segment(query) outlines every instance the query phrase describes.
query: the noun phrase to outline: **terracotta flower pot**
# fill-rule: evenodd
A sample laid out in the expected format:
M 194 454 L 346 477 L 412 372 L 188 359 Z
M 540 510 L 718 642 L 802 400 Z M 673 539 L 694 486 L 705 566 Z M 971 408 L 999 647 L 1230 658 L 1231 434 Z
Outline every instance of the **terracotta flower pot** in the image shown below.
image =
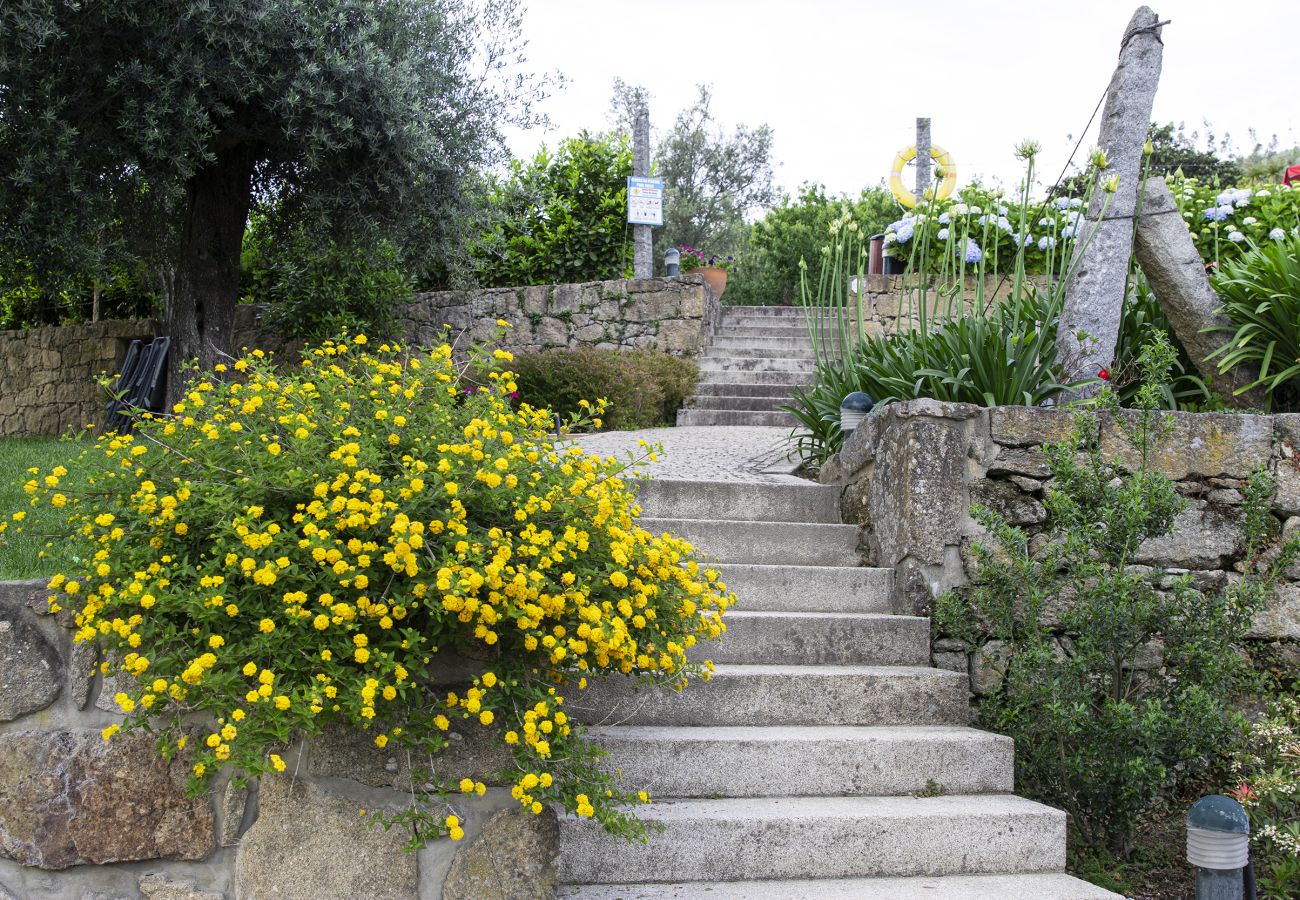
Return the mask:
M 727 282 L 728 274 L 727 269 L 716 267 L 707 266 L 694 269 L 692 273 L 701 275 L 714 294 L 720 299 L 724 293 Z

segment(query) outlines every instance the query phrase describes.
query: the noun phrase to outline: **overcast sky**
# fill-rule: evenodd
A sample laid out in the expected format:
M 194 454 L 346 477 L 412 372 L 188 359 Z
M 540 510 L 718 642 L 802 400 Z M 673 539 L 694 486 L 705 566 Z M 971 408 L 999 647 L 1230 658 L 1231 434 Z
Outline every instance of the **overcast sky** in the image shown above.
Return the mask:
M 1123 31 L 1137 4 L 1129 0 L 959 2 L 955 0 L 797 0 L 645 0 L 526 0 L 529 68 L 563 72 L 569 85 L 545 104 L 556 128 L 510 135 L 515 156 L 531 155 L 539 143 L 606 126 L 612 81 L 616 76 L 651 91 L 651 125 L 658 136 L 694 98 L 696 83 L 712 85 L 714 116 L 725 126 L 770 124 L 775 134 L 776 183 L 791 192 L 806 180 L 824 183 L 833 192 L 855 192 L 886 177 L 895 152 L 914 142 L 916 116 L 931 117 L 934 143 L 951 152 L 963 185 L 972 173 L 1013 186 L 1021 175 L 1012 147 L 1024 137 L 1043 144 L 1042 169 L 1055 177 L 1105 89 L 1114 67 Z M 1251 127 L 1265 144 L 1275 134 L 1285 148 L 1300 142 L 1300 0 L 1169 0 L 1154 7 L 1165 25 L 1163 71 L 1153 115 L 1158 122 L 1181 122 L 1204 135 L 1206 119 L 1218 134 L 1230 133 L 1239 152 L 1251 151 Z M 1095 144 L 1095 127 L 1080 152 Z

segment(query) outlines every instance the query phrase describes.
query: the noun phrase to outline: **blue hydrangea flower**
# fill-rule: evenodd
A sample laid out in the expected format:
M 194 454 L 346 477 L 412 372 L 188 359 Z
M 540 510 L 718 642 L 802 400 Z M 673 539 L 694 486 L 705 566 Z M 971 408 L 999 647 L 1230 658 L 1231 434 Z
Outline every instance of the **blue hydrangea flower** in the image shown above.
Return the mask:
M 964 215 L 971 211 L 965 203 L 958 203 L 953 207 L 952 212 L 955 215 Z
M 1006 217 L 1005 215 L 1000 215 L 996 221 L 997 227 L 1008 234 L 1014 234 L 1014 228 Z
M 1242 225 L 1249 226 L 1254 224 L 1258 221 L 1256 217 L 1250 216 L 1251 217 L 1245 217 L 1242 221 Z
M 1037 244 L 1039 251 L 1046 251 L 1055 248 L 1056 244 L 1055 238 L 1048 236 L 1043 236 L 1038 240 Z
M 941 241 L 947 241 L 949 238 L 949 228 L 941 228 L 937 233 L 937 239 Z
M 1009 209 L 1005 206 L 998 206 L 998 212 L 999 216 L 1004 216 L 1008 215 Z
M 971 264 L 978 263 L 982 258 L 982 251 L 976 242 L 968 237 L 965 250 L 965 261 Z
M 1070 209 L 1076 209 L 1080 208 L 1083 204 L 1082 198 L 1071 198 L 1069 202 Z
M 1057 210 L 1064 210 L 1070 207 L 1071 202 L 1070 198 L 1061 197 L 1055 200 L 1053 204 Z
M 1268 234 L 1269 239 L 1276 241 L 1280 241 L 1285 239 L 1285 233 L 1283 229 L 1279 227 L 1274 227 Z
M 913 237 L 915 232 L 915 221 L 910 217 L 906 217 L 896 224 L 895 233 L 899 243 L 905 243 Z
M 1239 243 L 1245 240 L 1245 236 L 1242 232 L 1233 230 L 1227 236 L 1230 241 L 1235 243 Z
M 950 224 L 950 218 L 949 213 L 945 212 L 939 215 L 937 220 L 939 224 L 944 225 Z

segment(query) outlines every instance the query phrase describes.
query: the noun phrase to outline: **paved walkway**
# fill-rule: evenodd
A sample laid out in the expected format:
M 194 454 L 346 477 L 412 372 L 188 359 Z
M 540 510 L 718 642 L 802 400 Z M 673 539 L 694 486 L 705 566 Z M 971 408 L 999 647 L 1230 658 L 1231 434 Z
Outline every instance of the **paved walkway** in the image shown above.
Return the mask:
M 651 476 L 678 479 L 757 483 L 808 483 L 790 474 L 797 466 L 797 457 L 792 457 L 789 441 L 790 428 L 782 426 L 679 426 L 578 436 L 574 441 L 588 452 L 625 459 L 628 451 L 639 451 L 638 440 L 661 444 L 664 449 L 657 462 L 645 464 L 644 469 Z

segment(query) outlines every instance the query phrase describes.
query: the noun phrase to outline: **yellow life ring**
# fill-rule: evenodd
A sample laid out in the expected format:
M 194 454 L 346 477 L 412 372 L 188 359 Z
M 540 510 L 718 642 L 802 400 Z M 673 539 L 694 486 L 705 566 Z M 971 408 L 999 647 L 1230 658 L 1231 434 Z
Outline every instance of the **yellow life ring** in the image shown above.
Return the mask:
M 913 192 L 904 186 L 901 175 L 906 164 L 917 156 L 917 149 L 914 144 L 897 153 L 892 164 L 889 185 L 891 192 L 901 205 L 909 209 L 913 209 L 918 201 Z M 952 194 L 956 181 L 956 168 L 950 155 L 938 145 L 931 145 L 930 157 L 938 166 L 942 167 L 943 177 L 935 193 L 935 199 L 945 199 Z

